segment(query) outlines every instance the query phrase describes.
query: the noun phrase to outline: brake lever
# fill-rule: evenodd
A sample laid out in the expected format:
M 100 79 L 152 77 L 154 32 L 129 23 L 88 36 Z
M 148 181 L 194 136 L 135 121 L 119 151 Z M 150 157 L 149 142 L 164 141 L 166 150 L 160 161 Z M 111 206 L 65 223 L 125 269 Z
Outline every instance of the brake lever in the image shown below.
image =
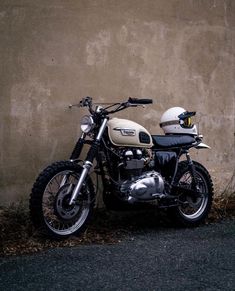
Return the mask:
M 127 107 L 135 107 L 142 106 L 142 108 L 143 108 L 147 107 L 143 104 L 137 104 L 129 103 L 128 101 Z
M 72 107 L 82 107 L 80 103 L 78 104 L 69 104 L 68 108 L 69 106 L 69 109 L 72 109 Z
M 69 106 L 70 110 L 72 107 L 90 107 L 92 103 L 92 97 L 86 96 L 88 97 L 82 98 L 82 100 L 78 103 L 80 104 L 70 104 Z

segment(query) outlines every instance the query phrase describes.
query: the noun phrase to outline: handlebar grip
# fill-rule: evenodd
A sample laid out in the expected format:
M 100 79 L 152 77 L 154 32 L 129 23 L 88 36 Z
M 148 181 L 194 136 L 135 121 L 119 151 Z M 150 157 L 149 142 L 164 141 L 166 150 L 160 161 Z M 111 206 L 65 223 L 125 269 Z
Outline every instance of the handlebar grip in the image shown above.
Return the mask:
M 153 100 L 151 99 L 142 99 L 129 97 L 128 102 L 132 104 L 152 104 L 153 102 Z

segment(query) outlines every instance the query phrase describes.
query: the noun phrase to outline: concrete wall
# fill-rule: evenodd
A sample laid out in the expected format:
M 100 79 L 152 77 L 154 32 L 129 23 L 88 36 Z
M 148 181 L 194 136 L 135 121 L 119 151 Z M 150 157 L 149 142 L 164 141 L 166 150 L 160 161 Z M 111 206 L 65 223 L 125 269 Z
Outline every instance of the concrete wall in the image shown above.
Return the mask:
M 0 204 L 5 204 L 27 196 L 34 180 L 40 170 L 53 161 L 68 158 L 79 132 L 79 121 L 85 110 L 68 110 L 66 105 L 79 101 L 82 96 L 93 96 L 98 101 L 121 101 L 129 97 L 152 97 L 155 103 L 145 109 L 130 109 L 121 115 L 141 123 L 153 133 L 162 133 L 158 125 L 161 114 L 170 107 L 178 105 L 190 110 L 197 110 L 200 123 L 200 132 L 204 134 L 204 141 L 211 146 L 212 150 L 194 154 L 196 158 L 207 166 L 213 176 L 217 192 L 223 191 L 232 176 L 235 158 L 234 146 L 235 86 L 235 52 L 234 48 L 235 24 L 235 2 L 231 0 L 67 0 L 34 1 L 29 0 L 0 0 L 0 7 L 0 154 Z

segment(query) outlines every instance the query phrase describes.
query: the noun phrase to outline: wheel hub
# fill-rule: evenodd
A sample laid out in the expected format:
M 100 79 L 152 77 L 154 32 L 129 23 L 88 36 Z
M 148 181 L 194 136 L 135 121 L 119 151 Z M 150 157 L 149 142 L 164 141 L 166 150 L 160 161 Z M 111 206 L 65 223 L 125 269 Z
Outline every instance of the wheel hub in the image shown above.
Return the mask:
M 55 210 L 55 214 L 61 219 L 66 220 L 70 220 L 74 218 L 78 213 L 80 209 L 80 205 L 77 204 L 69 205 L 69 202 L 72 195 L 73 190 L 74 187 L 70 187 L 70 185 L 64 185 L 59 191 L 55 200 L 55 204 L 54 208 Z M 73 188 L 72 189 L 68 189 L 71 188 Z
M 199 206 L 201 202 L 201 199 L 196 197 L 187 196 L 187 201 L 190 206 L 194 208 Z

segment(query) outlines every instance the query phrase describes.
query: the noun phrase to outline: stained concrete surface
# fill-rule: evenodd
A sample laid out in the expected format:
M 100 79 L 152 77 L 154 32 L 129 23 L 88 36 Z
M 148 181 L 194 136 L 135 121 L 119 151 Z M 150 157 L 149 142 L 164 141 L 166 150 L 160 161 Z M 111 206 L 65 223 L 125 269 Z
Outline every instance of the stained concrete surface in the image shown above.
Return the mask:
M 7 204 L 27 196 L 34 180 L 40 170 L 53 161 L 68 158 L 79 133 L 79 121 L 85 110 L 68 110 L 68 104 L 77 102 L 84 96 L 94 96 L 96 101 L 122 101 L 130 97 L 152 97 L 155 103 L 145 109 L 129 109 L 118 115 L 139 122 L 154 134 L 160 134 L 159 121 L 162 113 L 171 106 L 180 106 L 198 112 L 197 121 L 200 125 L 200 133 L 204 134 L 204 141 L 211 146 L 213 150 L 195 152 L 194 157 L 205 165 L 213 176 L 217 193 L 222 192 L 231 178 L 234 169 L 235 153 L 234 149 L 235 117 L 234 85 L 235 65 L 234 59 L 235 13 L 235 2 L 231 0 L 123 0 L 119 1 L 111 0 L 59 0 L 55 1 L 1 0 L 0 5 L 0 116 L 0 204 Z
M 234 221 L 222 222 L 193 229 L 147 229 L 129 234 L 127 238 L 120 243 L 112 245 L 90 245 L 73 248 L 63 248 L 51 250 L 38 254 L 8 258 L 2 258 L 0 265 L 0 288 L 5 291 L 11 290 L 106 290 L 206 290 L 217 291 L 222 290 L 233 291 L 235 284 L 235 257 L 234 248 L 235 226 Z

